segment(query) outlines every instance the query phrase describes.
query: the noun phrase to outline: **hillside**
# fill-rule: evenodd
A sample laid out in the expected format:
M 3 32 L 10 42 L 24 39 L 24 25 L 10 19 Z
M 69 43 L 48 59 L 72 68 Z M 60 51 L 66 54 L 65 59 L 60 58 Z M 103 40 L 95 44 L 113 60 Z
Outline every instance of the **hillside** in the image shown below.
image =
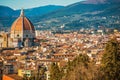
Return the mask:
M 6 6 L 0 6 L 0 17 L 3 17 L 8 16 L 8 17 L 13 15 L 14 14 L 14 10 Z
M 117 24 L 113 22 L 116 22 L 120 20 L 120 18 L 116 16 L 120 16 L 120 5 L 119 0 L 118 0 L 116 4 L 116 0 L 114 2 L 111 0 L 112 1 L 106 0 L 107 1 L 103 0 L 105 1 L 99 0 L 95 0 L 96 1 L 98 2 L 94 2 L 92 1 L 95 1 L 93 0 L 87 0 L 89 1 L 79 2 L 75 3 L 67 6 L 61 9 L 45 15 L 44 16 L 40 16 L 39 19 L 36 19 L 35 24 L 35 25 L 39 25 L 41 27 L 38 29 L 53 29 L 53 30 L 61 28 L 59 27 L 63 25 L 66 26 L 62 29 L 73 30 L 73 29 L 77 30 L 81 28 L 88 28 L 93 27 L 98 28 L 98 26 L 110 27 L 111 28 L 116 28 L 117 26 L 120 27 L 120 25 L 118 22 Z M 115 16 L 115 18 L 114 18 L 110 16 Z M 92 2 L 93 2 L 94 3 L 90 3 Z
M 64 7 L 62 6 L 56 6 L 52 5 L 40 7 L 29 9 L 25 9 L 25 15 L 32 21 L 36 28 L 37 29 L 44 30 L 48 29 L 47 30 L 51 29 L 49 30 L 61 30 L 61 28 L 67 30 L 78 30 L 82 28 L 96 28 L 96 29 L 100 26 L 101 26 L 109 28 L 120 28 L 120 0 L 85 0 L 87 1 L 78 2 Z M 1 19 L 0 22 L 1 23 L 5 26 L 10 26 L 11 24 L 19 14 L 20 10 L 16 10 L 15 12 L 13 9 L 14 13 L 12 16 L 4 18 L 0 18 Z
M 7 26 L 11 26 L 12 22 L 19 16 L 20 12 L 20 10 L 14 10 L 8 7 L 4 6 L 0 6 L 0 24 L 1 24 L 6 27 Z M 48 6 L 37 7 L 23 10 L 25 11 L 25 14 L 28 18 L 29 16 L 31 20 L 32 19 L 39 17 L 37 16 L 41 16 L 49 13 L 53 11 L 55 11 L 59 9 L 63 8 L 63 6 L 51 5 L 46 5 Z
M 87 1 L 83 1 L 82 3 L 87 4 L 106 4 L 115 3 L 119 3 L 120 1 L 120 0 L 85 0 Z
M 35 8 L 25 9 L 24 10 L 26 16 L 31 17 L 39 16 L 52 12 L 57 10 L 63 8 L 63 6 L 49 5 L 46 6 L 36 7 Z M 19 13 L 20 13 L 20 10 L 15 11 Z
M 109 12 L 110 13 L 105 16 L 118 15 L 120 15 L 119 13 L 120 11 L 120 4 L 119 6 L 120 3 L 116 3 L 112 4 L 114 3 L 106 4 L 85 4 L 82 2 L 77 2 L 79 3 L 72 4 L 61 9 L 57 11 L 55 11 L 51 13 L 50 12 L 47 16 L 46 14 L 45 17 L 44 16 L 40 18 L 45 18 L 59 17 L 63 16 L 76 14 L 80 14 L 84 15 L 89 13 L 91 15 L 104 16 L 104 13 L 105 14 Z M 101 13 L 91 14 L 94 12 L 99 12 Z M 103 15 L 101 15 L 102 13 Z M 117 13 L 119 14 L 116 14 Z M 52 16 L 49 16 L 50 15 Z

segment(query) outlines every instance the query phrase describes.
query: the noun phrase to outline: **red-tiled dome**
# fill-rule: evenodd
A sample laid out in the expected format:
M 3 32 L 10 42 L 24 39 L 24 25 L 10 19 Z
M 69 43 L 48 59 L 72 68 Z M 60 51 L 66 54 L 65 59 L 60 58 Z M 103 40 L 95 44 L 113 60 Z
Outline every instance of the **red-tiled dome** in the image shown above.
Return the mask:
M 23 10 L 22 10 L 20 15 L 21 16 L 17 18 L 12 25 L 11 29 L 11 33 L 15 32 L 16 31 L 20 32 L 23 31 L 30 30 L 28 31 L 33 31 L 34 33 L 35 30 L 33 25 L 29 19 L 24 16 Z

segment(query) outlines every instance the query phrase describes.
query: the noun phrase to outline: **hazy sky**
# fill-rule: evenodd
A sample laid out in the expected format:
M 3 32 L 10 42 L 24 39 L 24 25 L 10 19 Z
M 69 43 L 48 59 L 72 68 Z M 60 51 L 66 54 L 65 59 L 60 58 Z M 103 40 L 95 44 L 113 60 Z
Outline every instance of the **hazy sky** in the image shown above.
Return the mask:
M 26 8 L 30 8 L 35 7 L 49 5 L 64 5 L 65 6 L 76 2 L 83 1 L 85 0 L 0 0 L 0 5 L 3 5 L 8 6 L 14 9 Z

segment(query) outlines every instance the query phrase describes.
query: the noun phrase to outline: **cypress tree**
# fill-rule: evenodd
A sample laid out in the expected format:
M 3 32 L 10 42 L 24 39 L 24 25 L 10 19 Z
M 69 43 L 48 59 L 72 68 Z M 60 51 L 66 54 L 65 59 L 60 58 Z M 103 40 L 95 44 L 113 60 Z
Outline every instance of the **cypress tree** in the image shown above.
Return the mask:
M 57 64 L 56 63 L 52 63 L 51 65 L 50 74 L 50 80 L 60 80 L 61 78 L 61 73 L 59 68 Z
M 119 44 L 116 39 L 111 39 L 113 40 L 108 41 L 107 45 L 106 43 L 105 51 L 102 58 L 101 65 L 102 63 L 101 68 L 104 74 L 103 75 L 105 79 L 106 80 L 120 80 L 120 67 L 119 69 L 120 65 L 120 57 L 119 48 Z
M 80 55 L 76 57 L 73 61 L 68 61 L 68 64 L 66 68 L 67 69 L 67 73 L 65 75 L 62 79 L 63 80 L 90 80 L 88 76 L 89 76 L 88 72 L 89 62 L 89 57 L 88 56 L 84 54 L 80 54 Z

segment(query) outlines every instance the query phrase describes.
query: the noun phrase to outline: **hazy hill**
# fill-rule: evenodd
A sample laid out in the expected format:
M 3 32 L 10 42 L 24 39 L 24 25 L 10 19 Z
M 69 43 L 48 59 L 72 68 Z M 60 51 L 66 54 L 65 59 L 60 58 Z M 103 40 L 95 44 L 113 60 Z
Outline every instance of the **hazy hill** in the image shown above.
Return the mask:
M 6 6 L 0 6 L 0 17 L 6 17 L 4 16 L 8 17 L 6 16 L 12 16 L 14 14 L 14 10 Z
M 120 0 L 115 0 L 115 1 L 113 0 L 114 2 L 107 0 L 87 0 L 89 1 L 85 1 L 72 4 L 65 7 L 59 10 L 53 12 L 41 17 L 41 18 L 45 19 L 48 18 L 59 17 L 64 16 L 68 15 L 66 16 L 70 15 L 79 14 L 86 15 L 97 16 L 95 15 L 100 16 L 107 16 L 116 15 L 120 15 L 119 12 L 120 14 L 120 3 L 113 3 L 116 2 L 120 2 Z
M 64 7 L 62 6 L 56 6 L 52 5 L 40 7 L 28 9 L 25 9 L 25 15 L 30 18 L 34 25 L 39 27 L 39 29 L 56 29 L 60 28 L 61 25 L 65 24 L 65 29 L 78 29 L 83 28 L 81 27 L 87 28 L 91 26 L 97 27 L 97 26 L 114 27 L 119 26 L 119 24 L 118 23 L 120 18 L 118 17 L 116 18 L 118 19 L 111 18 L 110 16 L 120 16 L 120 0 L 85 0 L 87 1 L 78 2 Z M 18 18 L 20 10 L 11 10 L 11 13 L 15 12 L 13 13 L 11 18 L 11 16 L 6 18 L 0 18 L 0 21 L 5 27 L 7 23 L 7 25 L 10 26 L 12 22 L 13 22 L 17 15 Z M 4 13 L 9 13 L 5 11 Z M 104 18 L 102 20 L 102 17 L 106 17 Z M 115 24 L 112 22 L 116 22 Z
M 89 0 L 85 1 L 79 2 L 66 6 L 63 8 L 59 10 L 54 11 L 50 13 L 39 17 L 40 18 L 35 19 L 36 21 L 35 20 L 36 25 L 43 26 L 39 29 L 45 28 L 46 29 L 56 29 L 60 28 L 61 25 L 65 24 L 65 28 L 63 29 L 71 29 L 69 30 L 73 29 L 77 30 L 84 27 L 85 28 L 91 27 L 92 26 L 96 27 L 100 26 L 111 27 L 117 27 L 117 26 L 119 27 L 120 25 L 115 23 L 115 25 L 113 22 L 119 21 L 120 18 L 114 19 L 115 18 L 110 18 L 110 16 L 120 16 L 120 0 Z M 102 17 L 107 17 L 104 19 L 102 19 Z
M 83 1 L 82 3 L 87 4 L 105 4 L 108 3 L 106 4 L 111 3 L 116 3 L 120 2 L 120 0 L 85 0 L 87 1 Z
M 0 24 L 3 24 L 5 26 L 11 26 L 12 22 L 20 15 L 20 10 L 14 10 L 6 6 L 0 6 Z M 35 17 L 41 16 L 56 10 L 63 8 L 63 6 L 51 5 L 46 5 L 48 6 L 37 7 L 23 10 L 25 11 L 25 15 L 28 17 L 37 18 Z
M 27 16 L 32 17 L 39 16 L 52 12 L 60 9 L 64 7 L 63 6 L 49 5 L 45 6 L 44 6 L 32 8 L 28 9 L 24 9 L 26 17 Z M 17 10 L 18 13 L 20 13 L 20 10 Z

